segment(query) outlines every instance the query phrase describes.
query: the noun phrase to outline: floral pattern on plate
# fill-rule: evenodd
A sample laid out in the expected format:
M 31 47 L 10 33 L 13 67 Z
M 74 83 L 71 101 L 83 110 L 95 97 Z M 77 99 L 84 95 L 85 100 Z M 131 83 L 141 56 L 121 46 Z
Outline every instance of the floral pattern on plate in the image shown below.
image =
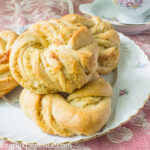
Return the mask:
M 143 0 L 114 0 L 115 1 L 113 2 L 121 7 L 125 7 L 131 9 L 135 9 L 141 7 L 142 7 Z

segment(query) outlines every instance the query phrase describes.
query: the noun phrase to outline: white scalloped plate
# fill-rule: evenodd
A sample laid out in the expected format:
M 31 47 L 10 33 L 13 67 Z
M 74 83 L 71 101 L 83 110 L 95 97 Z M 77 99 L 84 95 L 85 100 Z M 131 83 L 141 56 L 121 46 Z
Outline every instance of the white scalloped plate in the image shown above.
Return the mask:
M 111 23 L 117 31 L 127 34 L 137 34 L 147 30 L 150 29 L 150 9 L 144 13 L 145 19 L 145 21 L 140 23 L 133 23 L 135 24 L 130 23 L 130 24 L 119 22 L 119 19 L 118 21 L 117 16 L 119 13 L 118 9 L 113 5 L 112 0 L 94 0 L 94 2 L 93 3 L 85 4 L 80 5 L 80 11 L 87 14 L 92 15 L 98 16 L 102 18 L 102 19 Z
M 76 142 L 83 141 L 99 136 L 101 136 L 109 132 L 113 129 L 121 125 L 126 122 L 142 108 L 149 96 L 150 90 L 150 63 L 147 57 L 144 53 L 133 41 L 129 40 L 125 35 L 119 34 L 121 39 L 120 52 L 120 59 L 118 67 L 118 75 L 116 70 L 109 75 L 104 77 L 112 83 L 116 82 L 113 86 L 112 110 L 111 116 L 107 124 L 102 130 L 95 134 L 91 136 L 85 136 L 63 137 L 55 136 L 42 133 L 40 129 L 34 124 L 34 122 L 27 118 L 24 114 L 19 107 L 14 107 L 11 103 L 16 105 L 17 101 L 20 91 L 19 87 L 14 90 L 3 99 L 0 100 L 0 138 L 7 139 L 13 141 L 20 141 L 24 143 L 34 143 L 43 144 L 58 143 L 56 144 L 65 143 L 72 143 Z M 9 98 L 9 103 L 5 100 Z M 117 76 L 117 81 L 116 79 Z

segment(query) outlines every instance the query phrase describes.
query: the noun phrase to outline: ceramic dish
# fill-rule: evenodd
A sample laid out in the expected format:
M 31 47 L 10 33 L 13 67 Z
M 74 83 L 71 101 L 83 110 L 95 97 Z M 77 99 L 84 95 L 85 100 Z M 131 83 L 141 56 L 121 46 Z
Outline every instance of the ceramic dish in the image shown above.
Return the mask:
M 63 137 L 55 136 L 46 134 L 41 131 L 31 120 L 27 118 L 19 107 L 18 100 L 19 95 L 22 87 L 18 87 L 11 92 L 0 100 L 0 135 L 1 139 L 5 139 L 17 142 L 28 143 L 37 143 L 42 145 L 47 144 L 76 143 L 74 142 L 85 141 L 103 135 L 111 131 L 121 125 L 127 122 L 133 116 L 138 113 L 145 103 L 149 96 L 150 90 L 150 63 L 147 57 L 144 53 L 133 41 L 129 40 L 125 35 L 119 34 L 121 39 L 120 52 L 120 59 L 119 64 L 117 70 L 106 76 L 103 77 L 111 83 L 113 87 L 112 108 L 112 112 L 109 120 L 103 129 L 97 133 L 91 136 L 85 136 Z M 16 32 L 20 33 L 28 27 L 23 27 L 25 28 L 21 28 Z
M 120 32 L 127 34 L 137 34 L 147 30 L 150 29 L 150 9 L 144 13 L 145 18 L 144 22 L 131 24 L 127 24 L 119 22 L 118 18 L 117 20 L 117 15 L 119 12 L 117 8 L 113 5 L 112 0 L 96 0 L 92 3 L 88 4 L 80 5 L 80 11 L 87 14 L 91 15 L 95 15 L 101 17 L 103 20 L 108 21 L 114 26 L 114 28 Z

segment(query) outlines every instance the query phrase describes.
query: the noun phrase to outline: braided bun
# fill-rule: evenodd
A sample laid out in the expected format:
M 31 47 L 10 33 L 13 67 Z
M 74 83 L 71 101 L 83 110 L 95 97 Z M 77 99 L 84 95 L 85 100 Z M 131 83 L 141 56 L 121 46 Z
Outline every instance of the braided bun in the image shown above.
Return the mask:
M 61 92 L 71 93 L 75 90 L 80 88 L 89 81 L 97 76 L 96 69 L 97 71 L 98 48 L 97 43 L 90 31 L 84 26 L 72 25 L 68 25 L 58 20 L 53 19 L 48 21 L 42 21 L 35 24 L 30 28 L 19 36 L 12 47 L 12 51 L 10 57 L 10 66 L 11 72 L 16 81 L 24 87 L 31 90 L 35 93 L 42 94 Z
M 11 49 L 11 47 L 18 35 L 15 32 L 11 31 L 7 30 L 9 31 L 1 31 L 0 34 L 0 97 L 4 96 L 6 94 L 16 87 L 17 85 L 16 81 L 13 78 L 10 73 L 9 68 L 9 56 Z
M 110 85 L 104 79 L 100 77 L 86 84 L 85 86 L 69 95 L 66 99 L 60 94 L 56 94 L 38 95 L 33 93 L 26 89 L 23 90 L 20 96 L 20 104 L 22 109 L 28 117 L 32 119 L 42 130 L 42 131 L 47 133 L 52 134 L 63 136 L 84 135 L 90 135 L 95 133 L 101 129 L 105 124 L 109 117 L 111 109 L 111 103 L 112 89 Z
M 116 68 L 119 60 L 119 49 L 120 41 L 118 33 L 114 30 L 110 23 L 103 21 L 98 17 L 94 16 L 93 16 L 90 18 L 86 18 L 86 17 L 75 14 L 70 14 L 61 18 L 61 21 L 65 22 L 71 25 L 83 25 L 87 27 L 91 32 L 96 40 L 98 44 L 99 54 L 98 62 L 99 64 L 98 70 L 99 74 L 107 74 L 109 73 Z

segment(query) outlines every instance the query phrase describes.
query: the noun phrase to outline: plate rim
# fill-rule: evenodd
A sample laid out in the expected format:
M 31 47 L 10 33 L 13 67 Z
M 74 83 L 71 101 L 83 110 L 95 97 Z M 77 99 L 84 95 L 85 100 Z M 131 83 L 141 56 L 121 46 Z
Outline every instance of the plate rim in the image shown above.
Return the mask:
M 30 143 L 22 141 L 14 140 L 10 138 L 6 137 L 0 137 L 0 140 L 5 140 L 9 141 L 13 143 L 24 144 L 30 145 L 31 144 L 35 144 L 41 146 L 51 145 L 53 144 L 57 145 L 66 144 L 78 144 L 78 143 L 87 141 L 92 140 L 96 138 L 101 137 L 107 134 L 120 127 L 126 124 L 127 123 L 135 116 L 140 112 L 146 103 L 149 99 L 150 95 L 150 92 L 148 96 L 148 97 L 144 102 L 142 106 L 138 109 L 136 113 L 131 116 L 129 116 L 129 118 L 125 121 L 119 124 L 119 125 L 112 129 L 110 129 L 102 134 L 93 136 L 94 137 L 85 138 L 87 139 L 82 139 L 75 141 L 71 142 L 67 141 L 68 142 L 57 143 L 51 142 L 47 144 L 40 144 L 36 142 Z

